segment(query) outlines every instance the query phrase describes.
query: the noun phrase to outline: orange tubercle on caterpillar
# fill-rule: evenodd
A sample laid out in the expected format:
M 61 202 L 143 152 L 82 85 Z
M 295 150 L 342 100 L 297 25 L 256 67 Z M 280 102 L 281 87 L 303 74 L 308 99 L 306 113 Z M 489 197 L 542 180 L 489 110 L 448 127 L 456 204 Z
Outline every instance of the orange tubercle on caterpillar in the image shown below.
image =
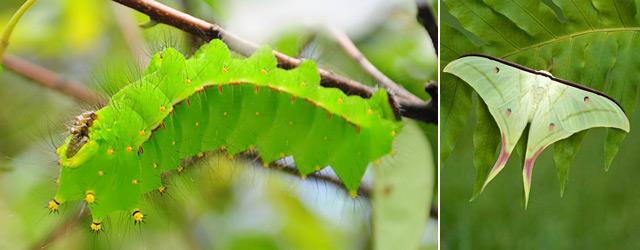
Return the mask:
M 95 233 L 98 233 L 102 231 L 102 226 L 100 222 L 94 222 L 96 221 L 92 222 L 90 226 L 90 230 Z
M 303 88 L 307 85 L 306 84 L 305 82 L 301 82 L 300 85 L 301 88 Z
M 351 191 L 349 191 L 349 196 L 353 199 L 357 198 L 358 194 L 357 191 L 353 190 Z
M 130 152 L 134 149 L 130 146 L 128 146 L 126 149 L 127 152 Z
M 47 207 L 48 208 L 50 212 L 58 212 L 59 210 L 60 202 L 59 202 L 54 198 L 49 201 Z
M 139 209 L 138 211 L 137 208 L 132 214 L 133 219 L 135 224 L 138 224 L 144 222 L 144 214 L 141 213 Z
M 113 155 L 114 151 L 114 150 L 110 148 L 110 149 L 107 150 L 107 154 L 109 155 Z
M 165 106 L 160 106 L 159 110 L 161 111 L 159 112 L 163 112 L 167 109 L 166 108 Z
M 222 68 L 223 73 L 227 73 L 229 71 L 228 66 L 227 68 L 226 66 Z
M 161 186 L 158 188 L 158 192 L 161 194 L 164 194 L 165 193 L 167 188 L 165 186 Z
M 95 201 L 95 196 L 92 191 L 87 191 L 84 199 L 87 204 L 93 204 Z
M 374 113 L 375 112 L 371 109 L 368 109 L 367 113 L 369 114 L 367 115 L 373 115 Z
M 339 103 L 337 104 L 343 104 L 344 102 L 345 101 L 341 98 L 338 98 L 337 102 Z
M 185 81 L 186 86 L 187 85 L 190 85 L 191 81 L 191 79 L 187 78 Z
M 260 71 L 261 74 L 266 75 L 268 73 L 267 70 L 263 69 Z
M 137 133 L 141 136 L 145 136 L 146 132 L 143 130 L 141 130 Z

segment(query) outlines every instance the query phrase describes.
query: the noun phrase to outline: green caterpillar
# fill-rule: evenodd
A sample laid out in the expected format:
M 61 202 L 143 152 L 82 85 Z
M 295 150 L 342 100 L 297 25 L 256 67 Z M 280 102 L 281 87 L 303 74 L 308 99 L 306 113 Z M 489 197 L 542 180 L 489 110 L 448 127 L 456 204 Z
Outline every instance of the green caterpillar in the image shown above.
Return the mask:
M 324 88 L 319 85 L 319 76 L 314 62 L 306 61 L 297 68 L 290 70 L 277 69 L 277 63 L 269 48 L 260 49 L 249 58 L 243 59 L 232 58 L 230 51 L 221 40 L 214 40 L 198 50 L 191 59 L 185 59 L 179 52 L 170 48 L 155 54 L 141 79 L 127 86 L 114 95 L 107 106 L 95 112 L 87 112 L 78 117 L 68 138 L 57 150 L 61 167 L 57 194 L 48 204 L 50 211 L 57 211 L 63 202 L 83 199 L 90 209 L 93 221 L 90 230 L 101 231 L 103 219 L 114 211 L 129 211 L 135 223 L 144 221 L 144 214 L 139 209 L 141 195 L 153 191 L 163 193 L 165 189 L 161 177 L 162 173 L 183 169 L 179 161 L 208 151 L 219 150 L 231 155 L 250 150 L 258 152 L 263 162 L 269 163 L 292 155 L 299 171 L 304 175 L 331 166 L 346 187 L 354 194 L 369 163 L 391 152 L 392 140 L 401 128 L 401 122 L 397 121 L 384 90 L 377 91 L 370 99 L 346 95 L 338 89 Z

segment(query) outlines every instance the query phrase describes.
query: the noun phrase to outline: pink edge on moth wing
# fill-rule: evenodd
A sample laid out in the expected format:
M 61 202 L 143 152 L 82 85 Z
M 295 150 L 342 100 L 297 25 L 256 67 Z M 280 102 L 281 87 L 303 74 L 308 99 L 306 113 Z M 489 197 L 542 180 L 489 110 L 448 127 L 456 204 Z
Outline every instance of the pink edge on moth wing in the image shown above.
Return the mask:
M 506 141 L 504 135 L 505 134 L 501 134 L 501 147 L 499 156 L 496 162 L 490 172 L 481 190 L 482 192 L 487 185 L 504 167 L 511 153 L 506 151 Z
M 531 183 L 532 176 L 532 172 L 535 161 L 537 158 L 545 148 L 546 147 L 542 147 L 537 150 L 531 158 L 525 160 L 523 170 L 523 179 L 525 198 L 525 209 L 527 208 Z

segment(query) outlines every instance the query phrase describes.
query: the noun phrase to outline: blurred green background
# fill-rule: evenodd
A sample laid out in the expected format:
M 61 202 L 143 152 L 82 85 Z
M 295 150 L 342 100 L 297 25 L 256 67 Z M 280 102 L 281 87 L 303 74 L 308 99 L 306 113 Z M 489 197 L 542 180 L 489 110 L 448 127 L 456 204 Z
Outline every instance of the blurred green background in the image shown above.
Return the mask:
M 104 233 L 96 235 L 89 232 L 86 210 L 80 202 L 66 204 L 58 214 L 49 214 L 45 206 L 55 192 L 57 171 L 55 147 L 61 143 L 74 116 L 96 108 L 35 84 L 5 68 L 0 75 L 0 229 L 0 249 L 84 249 L 88 248 L 115 249 L 366 249 L 372 248 L 372 202 L 364 198 L 350 199 L 344 191 L 320 181 L 306 180 L 259 167 L 250 162 L 213 157 L 190 168 L 186 174 L 169 177 L 169 193 L 164 196 L 150 195 L 146 197 L 149 213 L 144 224 L 135 227 L 127 214 L 115 214 L 107 221 Z M 326 68 L 371 85 L 376 83 L 350 59 L 321 28 L 328 24 L 345 30 L 367 57 L 387 75 L 421 97 L 428 98 L 423 90 L 424 82 L 437 79 L 437 60 L 426 33 L 415 20 L 415 2 L 410 0 L 390 2 L 378 0 L 347 4 L 337 0 L 323 2 L 305 1 L 307 8 L 297 9 L 302 5 L 286 0 L 254 1 L 185 0 L 161 2 L 197 16 L 220 23 L 232 32 L 261 44 L 268 44 L 290 55 L 313 59 Z M 105 98 L 140 75 L 141 70 L 151 54 L 169 46 L 188 54 L 198 40 L 172 27 L 158 25 L 148 29 L 138 29 L 137 24 L 149 21 L 146 16 L 108 1 L 49 0 L 37 2 L 18 24 L 7 52 L 57 72 L 66 78 L 85 84 Z M 405 158 L 436 151 L 436 126 L 408 124 L 405 144 L 417 147 L 404 148 L 391 158 L 384 160 L 381 169 L 393 169 L 398 162 L 411 162 Z M 435 249 L 437 242 L 437 220 L 430 220 L 415 233 L 423 236 L 418 240 L 421 249 Z M 22 1 L 0 1 L 0 28 L 5 24 Z M 435 189 L 433 181 L 425 179 L 421 184 L 428 183 L 424 196 L 429 198 Z M 370 186 L 375 174 L 368 173 L 364 182 Z M 431 179 L 436 172 L 430 163 L 427 169 Z
M 640 249 L 640 242 L 636 239 L 640 228 L 640 182 L 638 182 L 640 157 L 637 150 L 640 146 L 640 116 L 637 108 L 631 122 L 631 129 L 609 171 L 605 172 L 603 166 L 604 156 L 602 144 L 606 134 L 604 129 L 590 129 L 570 171 L 564 196 L 560 197 L 560 186 L 553 160 L 553 148 L 546 149 L 537 161 L 534 170 L 529 205 L 526 211 L 523 204 L 522 169 L 521 157 L 516 153 L 510 159 L 506 167 L 474 201 L 470 202 L 475 175 L 473 164 L 473 149 L 471 139 L 465 138 L 461 139 L 449 159 L 442 164 L 441 181 L 441 233 L 443 249 Z M 472 128 L 476 117 L 470 117 L 468 130 Z

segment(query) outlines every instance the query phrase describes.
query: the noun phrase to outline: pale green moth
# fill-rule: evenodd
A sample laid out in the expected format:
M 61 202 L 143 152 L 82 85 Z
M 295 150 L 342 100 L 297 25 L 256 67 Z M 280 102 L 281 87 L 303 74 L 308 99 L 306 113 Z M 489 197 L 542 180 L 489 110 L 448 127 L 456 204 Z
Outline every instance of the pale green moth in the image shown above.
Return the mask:
M 181 160 L 209 151 L 222 151 L 232 156 L 245 151 L 256 151 L 265 164 L 291 156 L 300 172 L 305 175 L 330 166 L 354 196 L 368 164 L 391 152 L 391 145 L 402 124 L 396 118 L 386 92 L 382 89 L 368 99 L 357 96 L 348 96 L 337 89 L 320 87 L 316 65 L 309 60 L 293 70 L 279 69 L 270 48 L 262 48 L 249 58 L 243 59 L 234 58 L 224 43 L 215 39 L 199 49 L 192 58 L 186 59 L 174 49 L 167 49 L 155 55 L 141 80 L 128 85 L 113 96 L 108 105 L 95 112 L 87 112 L 78 116 L 67 140 L 57 150 L 61 167 L 57 194 L 49 203 L 49 209 L 55 212 L 64 201 L 84 200 L 90 209 L 93 220 L 91 230 L 101 231 L 103 219 L 114 211 L 127 211 L 135 222 L 142 222 L 144 215 L 140 209 L 141 196 L 152 191 L 163 193 L 165 189 L 160 175 L 168 171 L 183 170 Z
M 469 84 L 486 104 L 501 133 L 501 149 L 497 160 L 484 183 L 484 187 L 502 170 L 526 127 L 530 123 L 527 141 L 523 171 L 523 179 L 525 199 L 525 208 L 528 201 L 532 172 L 535 160 L 546 147 L 577 132 L 596 127 L 607 127 L 620 129 L 629 132 L 629 121 L 620 106 L 612 99 L 604 94 L 586 87 L 553 77 L 550 73 L 531 69 L 513 63 L 483 55 L 468 55 L 453 61 L 444 68 L 444 72 L 451 73 Z

